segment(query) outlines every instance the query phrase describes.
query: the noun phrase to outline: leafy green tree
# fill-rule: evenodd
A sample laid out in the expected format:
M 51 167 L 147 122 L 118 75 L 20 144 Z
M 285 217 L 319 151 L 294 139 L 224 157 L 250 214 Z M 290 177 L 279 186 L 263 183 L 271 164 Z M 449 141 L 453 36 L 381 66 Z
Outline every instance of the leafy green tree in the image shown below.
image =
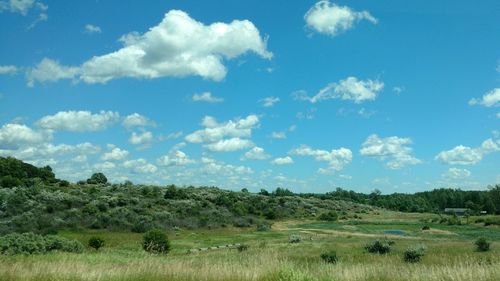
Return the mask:
M 87 183 L 92 184 L 106 184 L 108 181 L 107 177 L 102 173 L 98 172 L 100 173 L 94 173 L 88 180 L 87 178 Z

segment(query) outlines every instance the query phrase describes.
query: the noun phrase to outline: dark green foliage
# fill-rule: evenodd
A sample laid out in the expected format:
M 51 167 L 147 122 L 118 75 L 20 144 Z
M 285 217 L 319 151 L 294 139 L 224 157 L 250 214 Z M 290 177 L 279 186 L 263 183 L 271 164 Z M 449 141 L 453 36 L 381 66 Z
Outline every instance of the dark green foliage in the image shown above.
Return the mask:
M 29 232 L 20 234 L 14 233 L 0 237 L 0 253 L 8 255 L 21 254 L 44 254 L 53 251 L 58 251 L 80 253 L 83 251 L 83 246 L 80 242 L 53 235 L 43 236 Z
M 319 220 L 326 221 L 336 221 L 338 220 L 338 216 L 337 212 L 333 211 L 328 211 L 330 212 L 323 213 L 319 216 Z
M 374 241 L 369 243 L 364 246 L 365 250 L 370 253 L 374 253 L 383 254 L 389 253 L 391 250 L 391 245 L 394 244 L 394 241 L 388 240 L 376 240 Z
M 428 230 L 431 228 L 427 225 L 424 225 L 422 228 L 422 230 Z
M 405 212 L 430 212 L 439 213 L 443 212 L 445 208 L 471 208 L 471 214 L 477 214 L 481 211 L 485 211 L 489 214 L 500 213 L 500 184 L 493 187 L 489 187 L 489 191 L 465 191 L 458 189 L 437 189 L 430 191 L 420 192 L 413 194 L 405 194 L 397 193 L 385 195 L 378 192 L 373 192 L 369 194 L 358 193 L 353 191 L 348 191 L 338 187 L 335 191 L 324 194 L 300 194 L 300 196 L 309 197 L 315 197 L 325 199 L 333 199 L 344 200 L 363 204 L 367 204 L 394 210 Z
M 267 231 L 271 230 L 271 224 L 269 223 L 263 222 L 265 223 L 262 223 L 258 224 L 256 230 L 259 231 Z
M 261 195 L 265 196 L 269 196 L 270 194 L 267 190 L 263 189 L 261 189 L 259 193 Z
M 106 176 L 102 173 L 94 173 L 88 180 L 87 178 L 87 183 L 90 184 L 106 184 L 108 181 Z
M 95 250 L 99 250 L 100 248 L 104 246 L 105 241 L 102 238 L 98 237 L 91 237 L 88 241 L 88 246 L 95 249 Z
M 11 157 L 3 158 L 5 157 L 0 157 L 0 186 L 10 188 L 18 186 L 30 186 L 34 184 L 34 179 L 38 179 L 44 183 L 48 184 L 53 183 L 58 181 L 55 177 L 50 166 L 39 168 Z
M 320 255 L 321 259 L 325 262 L 327 263 L 336 264 L 338 261 L 338 257 L 336 252 L 334 251 L 328 251 L 330 252 L 325 252 Z
M 180 188 L 178 188 L 174 185 L 170 185 L 168 186 L 164 196 L 165 199 L 180 200 L 187 199 L 188 197 L 188 196 L 184 190 Z
M 292 243 L 293 244 L 302 242 L 302 237 L 299 235 L 291 235 L 289 239 L 289 243 Z
M 161 230 L 157 229 L 153 230 L 151 230 L 144 234 L 143 239 L 143 243 L 142 245 L 144 250 L 151 253 L 160 254 L 167 254 L 170 250 L 170 242 L 167 237 L 165 233 Z
M 423 246 L 414 246 L 414 247 L 407 248 L 403 254 L 403 260 L 406 262 L 411 263 L 415 263 L 420 262 L 425 253 L 426 248 Z
M 68 181 L 64 180 L 63 180 L 59 182 L 59 186 L 62 187 L 69 187 L 70 185 L 70 183 Z
M 291 191 L 287 189 L 281 188 L 278 187 L 275 191 L 273 191 L 271 195 L 274 196 L 278 197 L 287 196 L 294 196 L 295 194 Z
M 237 250 L 240 252 L 247 251 L 249 247 L 249 246 L 245 244 L 242 244 L 237 246 Z
M 477 239 L 474 244 L 476 245 L 476 250 L 481 252 L 485 252 L 490 250 L 490 243 L 483 237 L 481 237 Z

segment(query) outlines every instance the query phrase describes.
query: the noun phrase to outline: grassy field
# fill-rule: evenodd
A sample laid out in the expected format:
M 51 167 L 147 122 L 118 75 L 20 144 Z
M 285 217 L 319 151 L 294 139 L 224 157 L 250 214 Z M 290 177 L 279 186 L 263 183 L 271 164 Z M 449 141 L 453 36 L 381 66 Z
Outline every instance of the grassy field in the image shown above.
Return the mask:
M 82 254 L 55 253 L 39 256 L 0 256 L 0 280 L 193 280 L 336 280 L 453 280 L 500 281 L 500 227 L 475 224 L 457 226 L 423 223 L 433 215 L 384 212 L 375 214 L 363 214 L 363 219 L 328 223 L 316 221 L 286 221 L 275 223 L 271 231 L 263 232 L 242 228 L 228 228 L 212 230 L 184 230 L 168 233 L 173 245 L 172 250 L 167 256 L 149 255 L 141 249 L 142 234 L 97 231 L 61 232 L 62 236 L 77 239 L 86 244 L 89 237 L 97 235 L 106 240 L 106 246 L 98 252 L 88 249 Z M 383 255 L 366 253 L 363 247 L 366 243 L 385 236 L 396 241 L 390 254 Z M 403 251 L 411 245 L 426 245 L 427 251 L 421 263 L 407 265 L 402 258 Z M 187 254 L 189 249 L 206 248 L 235 243 L 246 243 L 250 249 L 241 253 L 234 249 L 216 249 Z M 492 243 L 492 250 L 488 252 L 476 252 L 473 242 L 479 236 L 487 237 Z M 340 258 L 338 264 L 326 264 L 320 258 L 320 254 L 329 250 L 335 250 Z M 290 235 L 300 235 L 303 239 L 301 243 L 293 244 L 288 243 Z M 385 231 L 403 231 L 405 235 L 387 235 Z M 429 225 L 431 230 L 421 231 L 422 225 Z

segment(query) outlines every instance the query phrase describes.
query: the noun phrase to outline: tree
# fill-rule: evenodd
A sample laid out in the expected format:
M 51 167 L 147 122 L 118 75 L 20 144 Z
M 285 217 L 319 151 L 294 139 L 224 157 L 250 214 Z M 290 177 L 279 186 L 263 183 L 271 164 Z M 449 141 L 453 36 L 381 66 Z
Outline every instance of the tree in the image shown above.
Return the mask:
M 161 230 L 157 229 L 153 230 L 151 230 L 144 234 L 143 239 L 143 243 L 142 245 L 144 250 L 151 253 L 162 254 L 167 254 L 170 250 L 170 242 L 167 237 L 165 233 Z
M 269 196 L 270 195 L 268 191 L 264 189 L 261 189 L 259 193 L 260 195 Z
M 106 176 L 102 173 L 94 173 L 88 180 L 87 178 L 87 183 L 90 184 L 106 184 L 108 180 L 107 180 Z

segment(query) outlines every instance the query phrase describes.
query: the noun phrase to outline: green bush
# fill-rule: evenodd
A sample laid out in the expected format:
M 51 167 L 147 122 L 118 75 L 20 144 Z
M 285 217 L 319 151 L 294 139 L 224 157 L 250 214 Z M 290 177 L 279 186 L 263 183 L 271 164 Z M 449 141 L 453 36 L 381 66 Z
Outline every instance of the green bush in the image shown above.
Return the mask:
M 95 250 L 99 250 L 100 248 L 104 246 L 104 240 L 98 237 L 91 237 L 88 241 L 88 246 L 95 249 Z
M 81 253 L 83 250 L 83 246 L 80 242 L 53 235 L 44 236 L 28 232 L 30 233 L 13 233 L 0 237 L 0 253 L 7 255 L 23 254 L 27 255 L 36 254 L 44 254 L 53 251 L 57 251 Z
M 476 247 L 477 251 L 484 252 L 485 252 L 490 250 L 490 243 L 483 237 L 479 237 L 475 242 Z
M 325 252 L 320 255 L 321 259 L 325 262 L 334 264 L 338 262 L 338 257 L 335 251 L 328 251 L 330 252 Z
M 143 243 L 142 245 L 144 250 L 151 253 L 162 254 L 167 254 L 170 250 L 170 241 L 169 241 L 167 236 L 166 235 L 163 231 L 158 229 L 153 229 L 155 230 L 151 230 L 144 234 L 143 239 Z
M 302 237 L 299 235 L 291 235 L 289 239 L 289 243 L 298 243 L 302 242 Z
M 411 247 L 405 250 L 404 254 L 403 255 L 403 260 L 406 262 L 411 263 L 415 263 L 420 262 L 425 253 L 426 248 L 423 246 L 414 246 L 416 247 Z
M 237 248 L 238 251 L 241 252 L 248 250 L 249 246 L 245 244 L 240 244 L 242 245 L 238 245 Z
M 267 223 L 260 223 L 261 224 L 258 224 L 256 229 L 258 230 L 256 231 L 269 231 L 271 228 L 271 224 Z
M 337 221 L 338 219 L 338 214 L 334 211 L 330 211 L 326 213 L 323 213 L 319 216 L 319 220 L 326 221 Z
M 422 228 L 422 230 L 428 230 L 431 228 L 427 225 L 424 225 Z
M 376 240 L 374 241 L 369 243 L 365 245 L 364 249 L 370 253 L 374 253 L 385 254 L 390 252 L 391 250 L 391 245 L 394 244 L 394 241 L 388 240 Z

